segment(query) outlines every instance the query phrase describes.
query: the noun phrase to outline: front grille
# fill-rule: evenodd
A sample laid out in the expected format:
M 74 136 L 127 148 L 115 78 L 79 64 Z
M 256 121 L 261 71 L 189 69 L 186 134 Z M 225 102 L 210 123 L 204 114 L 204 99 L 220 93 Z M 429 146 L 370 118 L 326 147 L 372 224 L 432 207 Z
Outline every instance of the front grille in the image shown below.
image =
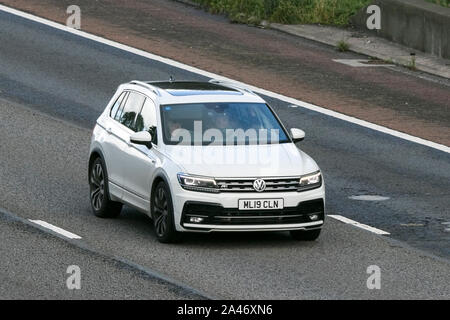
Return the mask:
M 306 223 L 312 221 L 309 217 L 310 214 L 319 214 L 318 220 L 324 220 L 324 204 L 322 198 L 317 200 L 307 201 L 299 203 L 297 207 L 289 207 L 279 210 L 240 210 L 236 208 L 225 208 L 218 204 L 190 202 L 185 203 L 182 215 L 182 223 L 190 223 L 190 217 L 201 217 L 205 219 L 200 224 L 229 225 L 247 225 L 270 224 Z
M 255 189 L 253 188 L 253 184 L 256 178 L 252 179 L 246 178 L 216 178 L 216 182 L 219 187 L 220 192 L 255 192 Z M 296 191 L 298 190 L 300 177 L 286 177 L 280 178 L 263 178 L 266 184 L 266 189 L 262 192 L 283 192 Z

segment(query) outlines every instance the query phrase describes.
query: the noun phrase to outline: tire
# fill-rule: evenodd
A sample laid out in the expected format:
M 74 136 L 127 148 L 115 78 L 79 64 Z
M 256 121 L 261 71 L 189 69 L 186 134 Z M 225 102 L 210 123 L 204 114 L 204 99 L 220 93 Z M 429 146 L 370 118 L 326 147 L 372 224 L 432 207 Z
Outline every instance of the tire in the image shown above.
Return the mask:
M 321 229 L 317 229 L 315 230 L 304 231 L 302 230 L 294 230 L 290 231 L 290 234 L 293 239 L 303 241 L 312 241 L 316 240 L 319 236 L 321 231 Z
M 117 217 L 120 213 L 122 208 L 122 203 L 112 201 L 109 196 L 108 183 L 108 179 L 107 174 L 106 167 L 102 159 L 99 157 L 94 160 L 89 169 L 90 200 L 91 206 L 93 212 L 97 217 L 106 218 L 113 218 Z
M 156 236 L 159 242 L 164 243 L 173 243 L 177 242 L 181 240 L 181 233 L 176 231 L 175 227 L 173 209 L 173 205 L 170 191 L 165 183 L 162 181 L 157 184 L 152 195 L 151 208 L 153 222 Z

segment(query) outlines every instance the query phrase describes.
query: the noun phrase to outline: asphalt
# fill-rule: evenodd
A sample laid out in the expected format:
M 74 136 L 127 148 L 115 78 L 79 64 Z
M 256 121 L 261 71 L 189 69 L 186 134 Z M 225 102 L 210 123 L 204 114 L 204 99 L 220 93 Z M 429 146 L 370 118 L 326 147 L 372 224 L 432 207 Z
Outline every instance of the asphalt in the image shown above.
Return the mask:
M 74 259 L 70 259 L 61 252 L 53 257 L 57 262 L 52 269 L 53 279 L 60 279 L 62 266 L 80 259 L 79 265 L 98 263 L 92 272 L 92 279 L 104 265 L 124 280 L 134 271 L 112 266 L 98 258 L 95 252 L 122 258 L 144 268 L 164 275 L 213 297 L 228 298 L 288 299 L 305 298 L 402 298 L 450 298 L 449 232 L 444 231 L 450 219 L 449 202 L 450 161 L 448 154 L 299 108 L 291 108 L 281 101 L 268 99 L 286 124 L 306 129 L 307 139 L 298 146 L 316 159 L 324 172 L 327 189 L 327 214 L 339 214 L 390 232 L 391 237 L 383 237 L 328 219 L 319 241 L 311 243 L 294 242 L 284 233 L 189 235 L 180 245 L 162 245 L 157 242 L 149 218 L 127 207 L 118 219 L 110 220 L 98 219 L 91 214 L 89 206 L 86 171 L 90 133 L 97 118 L 118 84 L 134 79 L 158 80 L 174 75 L 176 79 L 203 80 L 203 77 L 0 12 L 0 156 L 0 206 L 22 218 L 43 220 L 82 236 L 80 243 L 94 251 L 93 255 L 73 250 Z M 1 242 L 2 256 L 8 254 L 17 259 L 2 259 L 2 276 L 6 273 L 11 281 L 10 269 L 26 274 L 26 260 L 44 265 L 49 258 L 46 254 L 26 255 L 27 251 L 15 252 L 15 248 L 37 247 L 41 251 L 67 245 L 41 235 L 33 238 L 2 221 L 1 226 L 5 240 Z M 366 288 L 367 268 L 370 264 L 381 267 L 382 285 L 381 290 L 370 290 Z M 391 197 L 386 201 L 373 203 L 350 200 L 349 195 L 376 194 Z M 50 275 L 39 280 L 46 284 L 39 293 L 43 296 L 65 291 L 47 284 L 53 281 Z M 91 291 L 86 290 L 84 297 L 101 298 L 104 287 L 94 284 Z M 145 280 L 138 281 L 129 285 L 138 292 L 143 289 Z M 24 290 L 20 296 L 36 297 Z M 411 227 L 411 223 L 424 225 Z
M 450 116 L 448 112 L 450 80 L 401 67 L 354 67 L 333 61 L 337 59 L 369 59 L 365 56 L 349 52 L 338 52 L 335 47 L 274 30 L 232 23 L 224 16 L 216 15 L 170 0 L 135 0 L 131 1 L 115 0 L 78 0 L 77 5 L 82 9 L 82 30 L 121 43 L 256 86 L 384 126 L 445 145 L 450 145 Z M 65 25 L 67 17 L 66 8 L 74 3 L 70 0 L 0 0 L 4 4 Z
M 163 279 L 118 259 L 93 252 L 76 243 L 71 243 L 36 228 L 31 223 L 6 212 L 0 212 L 0 254 L 2 258 L 0 262 L 0 300 L 19 300 L 28 299 L 43 300 L 66 299 L 89 299 L 128 300 L 149 299 L 178 300 L 203 299 L 207 298 L 194 290 L 168 282 Z M 79 287 L 74 288 L 67 283 L 74 285 L 71 279 L 73 267 L 79 267 Z

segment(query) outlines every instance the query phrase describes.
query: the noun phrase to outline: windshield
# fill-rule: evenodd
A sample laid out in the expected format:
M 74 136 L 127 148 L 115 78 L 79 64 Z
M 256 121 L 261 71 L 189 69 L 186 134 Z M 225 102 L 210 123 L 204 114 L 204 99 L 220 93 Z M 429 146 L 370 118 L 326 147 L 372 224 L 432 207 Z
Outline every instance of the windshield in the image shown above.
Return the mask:
M 285 131 L 269 107 L 263 103 L 196 103 L 194 104 L 185 104 L 165 105 L 161 106 L 162 127 L 164 143 L 174 145 L 238 145 L 271 144 L 291 142 Z

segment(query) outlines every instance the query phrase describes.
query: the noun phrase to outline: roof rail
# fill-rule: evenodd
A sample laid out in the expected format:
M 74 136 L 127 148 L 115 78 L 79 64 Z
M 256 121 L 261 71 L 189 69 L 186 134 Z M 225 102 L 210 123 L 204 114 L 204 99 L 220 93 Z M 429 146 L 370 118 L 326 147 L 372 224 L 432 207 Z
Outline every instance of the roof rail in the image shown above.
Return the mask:
M 162 96 L 161 95 L 158 89 L 158 88 L 148 83 L 141 81 L 137 80 L 133 80 L 129 83 L 132 84 L 133 84 L 141 86 L 151 90 L 152 91 L 158 96 Z
M 233 82 L 221 80 L 216 79 L 212 79 L 208 81 L 211 83 L 218 84 L 228 87 L 245 91 L 251 94 L 255 95 L 255 93 L 251 90 L 246 87 L 240 85 Z

